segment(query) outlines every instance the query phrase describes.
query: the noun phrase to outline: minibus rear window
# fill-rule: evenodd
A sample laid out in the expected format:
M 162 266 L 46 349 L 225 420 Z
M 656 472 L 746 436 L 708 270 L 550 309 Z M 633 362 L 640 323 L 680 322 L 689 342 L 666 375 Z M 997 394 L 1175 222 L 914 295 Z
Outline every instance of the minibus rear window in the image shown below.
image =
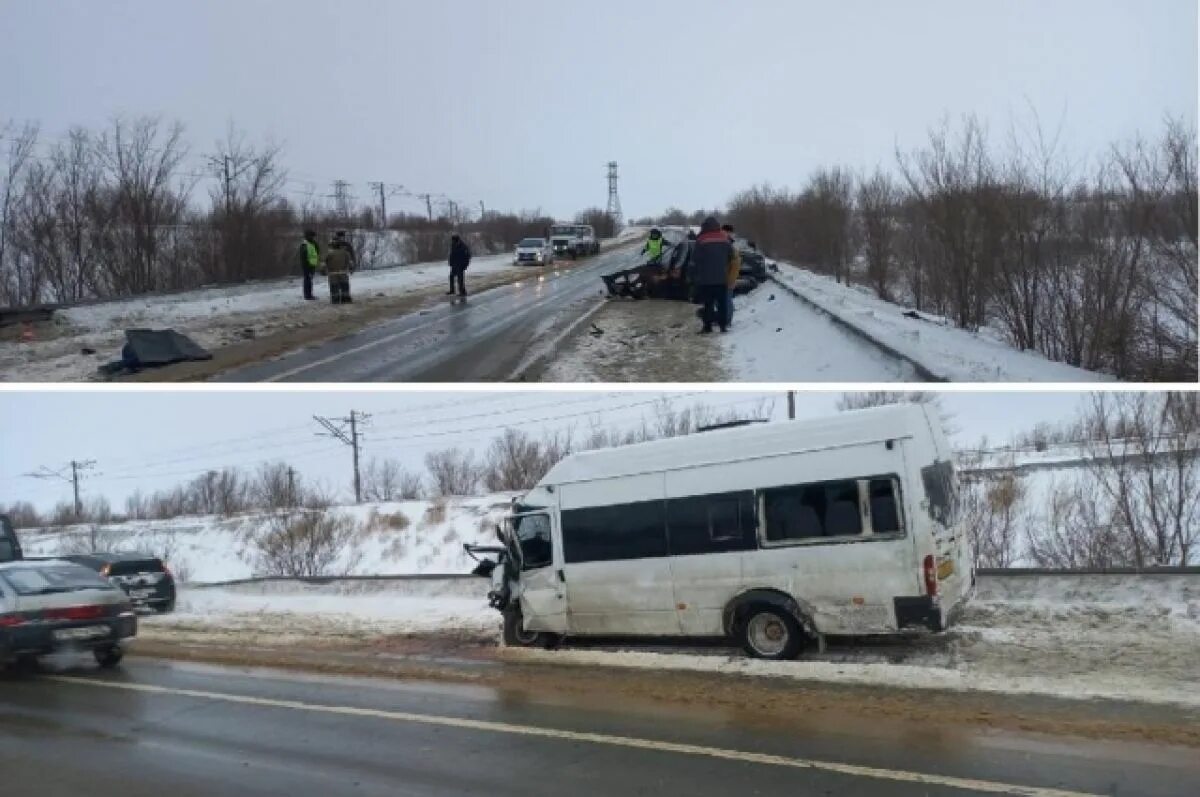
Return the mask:
M 948 526 L 954 522 L 956 502 L 955 498 L 953 465 L 947 461 L 940 461 L 921 469 L 922 479 L 929 506 L 930 515 L 937 522 Z

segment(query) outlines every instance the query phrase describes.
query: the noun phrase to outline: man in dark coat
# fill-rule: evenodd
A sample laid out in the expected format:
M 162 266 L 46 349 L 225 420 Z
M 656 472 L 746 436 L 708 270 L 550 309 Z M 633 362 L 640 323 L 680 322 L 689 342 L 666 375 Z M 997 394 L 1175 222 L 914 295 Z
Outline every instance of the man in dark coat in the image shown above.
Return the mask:
M 313 291 L 313 278 L 321 263 L 321 259 L 317 241 L 317 233 L 313 230 L 309 229 L 304 231 L 304 236 L 298 251 L 298 255 L 303 281 L 303 295 L 305 300 L 316 300 Z
M 711 333 L 714 321 L 720 326 L 722 333 L 728 330 L 728 320 L 725 313 L 728 290 L 727 283 L 729 269 L 735 261 L 735 251 L 732 243 L 715 218 L 710 216 L 704 220 L 693 250 L 689 269 L 697 297 L 702 304 L 701 316 L 703 323 L 701 334 Z
M 446 295 L 454 295 L 456 288 L 456 281 L 458 295 L 465 298 L 467 294 L 465 287 L 465 272 L 472 256 L 469 247 L 459 234 L 455 233 L 451 237 L 451 246 L 448 258 L 450 269 L 450 289 Z
M 331 243 L 329 251 L 325 254 L 325 264 L 330 291 L 331 302 L 335 304 L 351 303 L 352 299 L 350 295 L 350 275 L 357 267 L 355 252 L 348 239 L 345 231 L 338 231 Z

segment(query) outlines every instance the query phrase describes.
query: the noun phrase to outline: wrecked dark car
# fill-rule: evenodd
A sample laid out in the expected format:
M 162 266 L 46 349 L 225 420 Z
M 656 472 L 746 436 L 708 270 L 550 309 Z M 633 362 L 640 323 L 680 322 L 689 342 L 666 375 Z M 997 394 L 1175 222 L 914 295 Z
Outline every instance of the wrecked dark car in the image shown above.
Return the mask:
M 694 293 L 688 274 L 691 240 L 675 240 L 664 236 L 668 245 L 660 260 L 655 262 L 642 262 L 633 267 L 601 276 L 610 296 L 631 298 L 637 300 L 649 298 L 694 301 Z M 739 239 L 736 243 L 742 262 L 739 277 L 733 289 L 734 296 L 750 292 L 767 279 L 767 267 L 765 257 L 753 246 Z

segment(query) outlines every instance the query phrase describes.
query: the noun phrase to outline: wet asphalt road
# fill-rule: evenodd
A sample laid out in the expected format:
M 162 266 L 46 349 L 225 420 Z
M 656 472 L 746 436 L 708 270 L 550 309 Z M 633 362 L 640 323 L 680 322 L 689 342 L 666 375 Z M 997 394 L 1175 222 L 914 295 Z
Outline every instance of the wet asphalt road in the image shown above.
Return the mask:
M 214 381 L 251 382 L 273 381 L 334 382 L 422 381 L 427 382 L 478 381 L 502 381 L 510 379 L 563 330 L 597 305 L 606 293 L 600 275 L 629 266 L 636 258 L 637 246 L 625 245 L 598 255 L 571 269 L 529 267 L 527 279 L 469 296 L 465 301 L 446 297 L 445 303 L 375 325 L 358 333 L 256 365 L 225 372 Z
M 133 660 L 114 673 L 83 666 L 62 673 L 0 676 L 0 780 L 5 794 L 51 797 L 58 795 L 467 795 L 502 797 L 634 795 L 957 795 L 996 793 L 1059 797 L 1064 794 L 1194 795 L 1200 767 L 1193 750 L 1158 749 L 1133 743 L 1094 743 L 890 724 L 811 727 L 801 718 L 786 727 L 766 727 L 747 717 L 702 709 L 665 709 L 557 696 L 552 700 L 473 687 L 327 677 Z

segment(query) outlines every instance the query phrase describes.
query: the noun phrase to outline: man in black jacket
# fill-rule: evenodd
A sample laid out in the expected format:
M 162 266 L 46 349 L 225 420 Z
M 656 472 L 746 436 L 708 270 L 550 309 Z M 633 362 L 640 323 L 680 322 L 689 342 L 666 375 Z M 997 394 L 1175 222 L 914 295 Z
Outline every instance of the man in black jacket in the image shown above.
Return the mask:
M 690 272 L 696 295 L 703 305 L 701 316 L 703 325 L 701 333 L 711 333 L 714 321 L 723 332 L 727 331 L 729 322 L 725 310 L 728 292 L 727 282 L 729 272 L 735 261 L 735 251 L 727 233 L 722 230 L 717 220 L 710 216 L 704 220 L 692 253 Z
M 456 288 L 456 281 L 458 295 L 464 298 L 467 294 L 465 287 L 465 272 L 472 256 L 469 248 L 459 234 L 455 233 L 451 237 L 451 246 L 448 258 L 450 269 L 450 289 L 446 295 L 454 295 Z

